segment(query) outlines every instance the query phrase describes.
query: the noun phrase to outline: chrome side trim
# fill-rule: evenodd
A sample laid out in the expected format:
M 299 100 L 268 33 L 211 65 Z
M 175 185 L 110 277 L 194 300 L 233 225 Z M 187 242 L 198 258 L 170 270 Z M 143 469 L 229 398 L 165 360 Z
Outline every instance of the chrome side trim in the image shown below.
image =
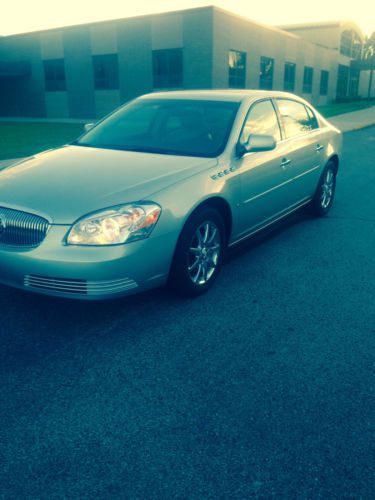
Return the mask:
M 250 230 L 250 232 L 234 241 L 229 244 L 228 247 L 231 247 L 236 245 L 259 232 L 279 221 L 306 205 L 310 202 L 312 198 L 308 198 L 303 201 L 299 203 L 291 209 L 274 218 L 270 220 L 269 219 L 264 223 L 254 229 Z
M 249 203 L 254 200 L 259 198 L 279 188 L 292 182 L 293 182 L 294 178 L 292 178 L 288 180 L 263 192 L 248 199 L 244 201 L 243 202 L 244 205 Z
M 297 179 L 306 175 L 322 167 L 321 166 L 320 164 L 294 177 L 294 179 Z

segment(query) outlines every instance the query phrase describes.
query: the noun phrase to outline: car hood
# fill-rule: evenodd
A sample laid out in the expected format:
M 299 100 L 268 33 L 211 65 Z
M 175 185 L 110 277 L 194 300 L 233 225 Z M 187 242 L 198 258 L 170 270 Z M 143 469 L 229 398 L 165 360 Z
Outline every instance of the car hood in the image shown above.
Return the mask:
M 0 205 L 40 214 L 46 216 L 55 224 L 70 224 L 82 216 L 91 212 L 119 204 L 147 199 L 151 195 L 201 171 L 217 164 L 217 159 L 166 155 L 101 149 L 76 146 L 68 146 L 40 154 L 25 160 L 0 172 Z

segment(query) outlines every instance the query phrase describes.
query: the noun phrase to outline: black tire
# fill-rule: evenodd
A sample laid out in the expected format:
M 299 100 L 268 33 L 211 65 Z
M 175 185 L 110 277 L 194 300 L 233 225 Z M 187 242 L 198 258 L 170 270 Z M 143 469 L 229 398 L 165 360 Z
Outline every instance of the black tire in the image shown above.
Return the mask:
M 314 196 L 309 206 L 309 211 L 312 215 L 317 217 L 321 217 L 327 214 L 331 208 L 333 203 L 336 187 L 336 182 L 337 170 L 336 165 L 332 162 L 328 162 L 321 176 Z
M 218 211 L 209 207 L 204 207 L 194 212 L 186 223 L 180 235 L 176 248 L 169 278 L 169 284 L 172 289 L 180 295 L 189 296 L 198 296 L 209 290 L 215 281 L 221 269 L 224 257 L 226 244 L 226 228 L 222 217 Z M 203 243 L 199 246 L 197 233 L 204 237 L 206 232 L 206 228 L 205 224 L 209 224 L 208 238 L 206 244 Z M 210 239 L 214 234 L 215 227 L 217 231 L 214 238 L 210 244 Z M 193 276 L 197 272 L 197 281 L 194 281 Z M 198 270 L 202 268 L 201 277 L 198 274 Z M 216 244 L 220 245 L 219 249 L 216 248 Z M 203 249 L 208 252 L 203 254 Z M 194 247 L 194 253 L 191 251 Z

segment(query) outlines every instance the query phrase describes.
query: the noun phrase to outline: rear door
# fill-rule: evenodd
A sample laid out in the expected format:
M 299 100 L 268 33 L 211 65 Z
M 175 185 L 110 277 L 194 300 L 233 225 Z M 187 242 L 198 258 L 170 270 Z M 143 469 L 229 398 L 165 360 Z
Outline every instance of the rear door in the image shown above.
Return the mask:
M 312 110 L 301 102 L 290 99 L 278 98 L 275 101 L 280 115 L 285 137 L 283 144 L 283 148 L 285 148 L 285 154 L 290 161 L 286 168 L 294 179 L 293 186 L 293 194 L 294 202 L 302 202 L 312 196 L 316 188 L 322 167 L 324 155 L 324 149 L 326 146 L 324 135 L 319 128 L 318 122 Z

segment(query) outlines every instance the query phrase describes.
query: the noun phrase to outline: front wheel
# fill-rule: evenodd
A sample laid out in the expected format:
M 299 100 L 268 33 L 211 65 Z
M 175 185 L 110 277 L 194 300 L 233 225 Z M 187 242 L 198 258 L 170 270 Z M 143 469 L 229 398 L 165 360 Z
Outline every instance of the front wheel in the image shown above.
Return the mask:
M 192 215 L 185 225 L 182 231 L 177 245 L 171 270 L 169 282 L 173 289 L 179 293 L 184 295 L 197 296 L 205 292 L 212 286 L 218 275 L 222 265 L 224 254 L 226 238 L 225 231 L 225 225 L 221 216 L 215 209 L 209 208 L 203 208 Z
M 312 214 L 316 216 L 322 216 L 326 215 L 332 206 L 336 187 L 336 166 L 330 161 L 325 168 L 320 178 L 314 197 L 311 202 L 309 207 Z

